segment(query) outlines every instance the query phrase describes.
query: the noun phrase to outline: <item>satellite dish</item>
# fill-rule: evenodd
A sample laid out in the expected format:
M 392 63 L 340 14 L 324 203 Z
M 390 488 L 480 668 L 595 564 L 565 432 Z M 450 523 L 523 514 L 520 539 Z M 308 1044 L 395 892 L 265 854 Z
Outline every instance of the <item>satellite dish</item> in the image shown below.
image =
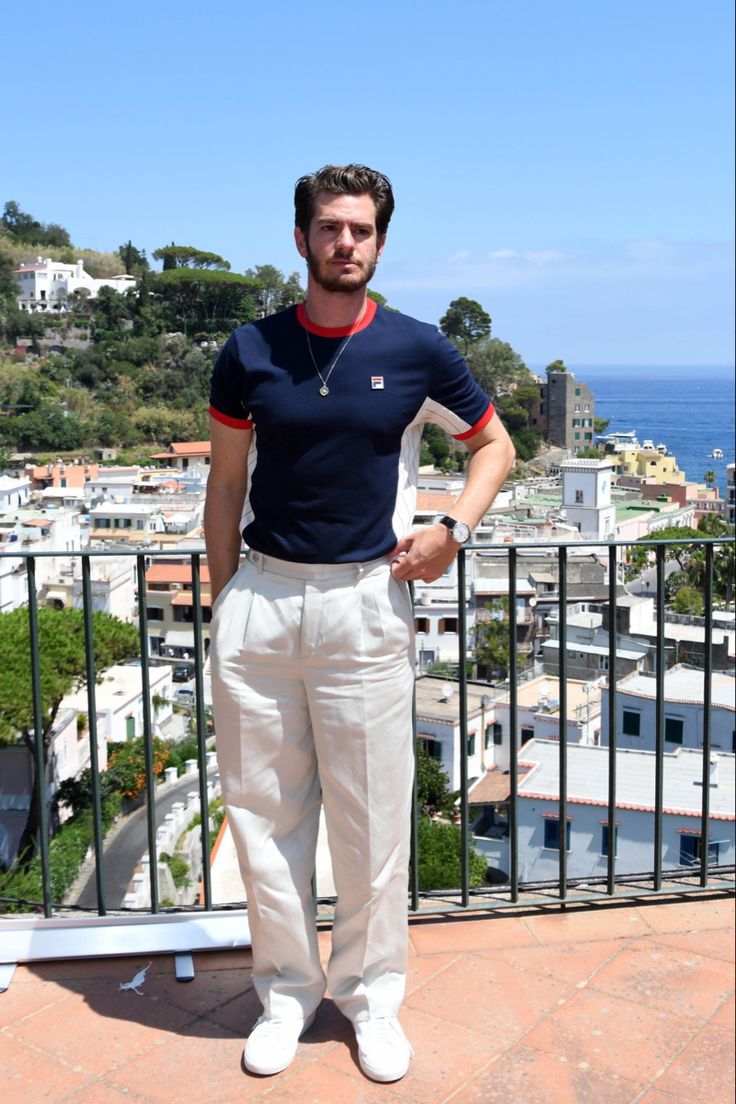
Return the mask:
M 492 698 L 487 694 L 483 694 L 481 697 L 481 705 L 484 709 L 491 705 Z
M 542 698 L 548 698 L 551 690 L 550 683 L 545 679 L 540 685 L 539 690 Z
M 449 701 L 452 697 L 454 692 L 454 687 L 450 684 L 443 684 L 441 688 L 441 696 L 445 701 Z

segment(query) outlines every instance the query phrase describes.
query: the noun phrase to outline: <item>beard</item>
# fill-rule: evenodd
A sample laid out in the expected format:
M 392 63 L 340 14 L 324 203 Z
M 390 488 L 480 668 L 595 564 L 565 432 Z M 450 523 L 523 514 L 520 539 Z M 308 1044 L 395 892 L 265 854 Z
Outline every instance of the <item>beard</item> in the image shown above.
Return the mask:
M 307 242 L 306 255 L 309 274 L 320 287 L 327 291 L 351 293 L 360 290 L 366 286 L 374 275 L 379 260 L 375 250 L 372 258 L 356 271 L 350 273 L 330 271 L 327 262 L 321 264 L 311 251 Z

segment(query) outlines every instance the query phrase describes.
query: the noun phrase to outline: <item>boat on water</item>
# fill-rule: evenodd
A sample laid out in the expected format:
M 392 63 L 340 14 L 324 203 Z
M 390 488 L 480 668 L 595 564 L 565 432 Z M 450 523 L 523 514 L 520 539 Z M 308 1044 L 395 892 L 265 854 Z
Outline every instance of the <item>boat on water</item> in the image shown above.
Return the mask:
M 642 446 L 643 450 L 648 451 L 655 451 L 655 445 L 651 439 L 644 439 Z
M 656 451 L 664 456 L 669 455 L 668 446 L 661 442 L 656 445 Z
M 723 450 L 719 448 L 714 448 L 711 454 L 711 458 L 716 459 L 723 459 L 724 455 Z

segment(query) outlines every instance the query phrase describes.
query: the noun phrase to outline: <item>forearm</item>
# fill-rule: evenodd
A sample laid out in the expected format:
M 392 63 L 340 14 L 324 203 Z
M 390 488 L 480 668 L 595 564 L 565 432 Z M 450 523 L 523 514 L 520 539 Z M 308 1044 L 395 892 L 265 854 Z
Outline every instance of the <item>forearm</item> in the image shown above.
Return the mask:
M 465 487 L 450 512 L 453 518 L 466 522 L 472 530 L 478 525 L 492 504 L 513 466 L 515 455 L 513 446 L 509 438 L 503 437 L 487 443 L 471 455 L 468 466 Z
M 213 602 L 229 580 L 237 572 L 242 542 L 240 525 L 244 488 L 222 485 L 208 487 L 205 507 L 204 530 L 212 598 Z

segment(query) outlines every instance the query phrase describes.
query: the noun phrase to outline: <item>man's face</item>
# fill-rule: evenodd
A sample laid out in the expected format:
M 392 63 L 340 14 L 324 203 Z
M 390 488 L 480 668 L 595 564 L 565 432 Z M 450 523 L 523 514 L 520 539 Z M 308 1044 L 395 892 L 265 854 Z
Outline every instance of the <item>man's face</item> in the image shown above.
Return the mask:
M 373 276 L 383 248 L 384 238 L 378 239 L 375 223 L 375 205 L 370 195 L 332 195 L 323 192 L 318 195 L 313 216 L 307 237 L 297 226 L 295 236 L 298 252 L 307 259 L 310 277 L 325 290 L 336 292 L 353 292 L 364 288 Z

